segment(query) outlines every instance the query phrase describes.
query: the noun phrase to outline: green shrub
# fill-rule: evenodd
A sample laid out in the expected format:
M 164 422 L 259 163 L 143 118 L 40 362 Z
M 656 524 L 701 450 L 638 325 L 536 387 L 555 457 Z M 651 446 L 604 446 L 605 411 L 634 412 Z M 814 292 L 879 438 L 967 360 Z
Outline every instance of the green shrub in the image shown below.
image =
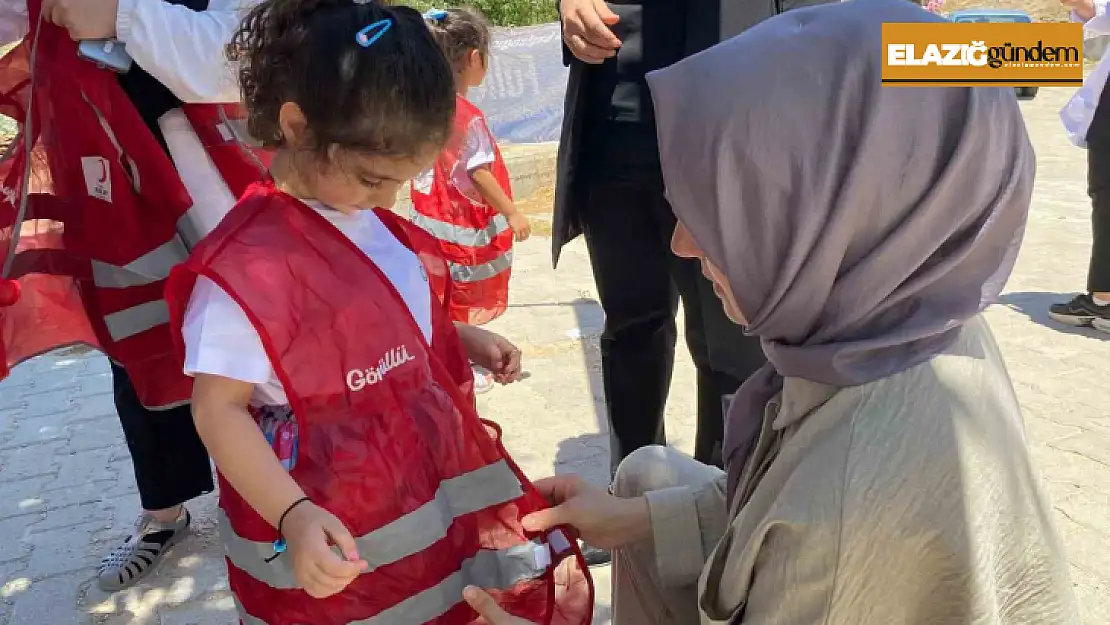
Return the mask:
M 449 8 L 459 6 L 471 6 L 481 11 L 490 21 L 494 26 L 524 26 L 557 21 L 557 0 L 473 0 L 469 2 L 448 2 L 440 4 L 426 0 L 413 0 L 406 2 L 402 0 L 399 4 L 407 4 L 423 12 L 432 7 L 441 8 Z

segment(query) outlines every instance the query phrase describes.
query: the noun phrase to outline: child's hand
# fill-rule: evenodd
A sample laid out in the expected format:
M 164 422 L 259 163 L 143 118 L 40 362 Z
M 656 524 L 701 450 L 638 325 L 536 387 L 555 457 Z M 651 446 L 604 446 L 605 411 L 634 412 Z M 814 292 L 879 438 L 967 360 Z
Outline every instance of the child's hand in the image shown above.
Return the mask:
M 519 380 L 522 372 L 520 349 L 498 334 L 468 324 L 456 323 L 460 339 L 467 355 L 472 362 L 492 372 L 494 380 L 500 384 L 507 384 Z
M 524 213 L 517 211 L 508 217 L 508 223 L 514 234 L 515 241 L 519 242 L 527 240 L 531 235 L 531 225 L 529 220 Z
M 293 569 L 297 580 L 308 595 L 314 598 L 323 598 L 339 593 L 360 574 L 368 569 L 368 563 L 360 559 L 355 541 L 349 531 L 335 516 L 310 501 L 291 509 L 283 524 L 282 528 L 287 545 L 287 556 L 292 558 Z M 336 545 L 347 559 L 342 558 L 331 549 L 331 544 Z

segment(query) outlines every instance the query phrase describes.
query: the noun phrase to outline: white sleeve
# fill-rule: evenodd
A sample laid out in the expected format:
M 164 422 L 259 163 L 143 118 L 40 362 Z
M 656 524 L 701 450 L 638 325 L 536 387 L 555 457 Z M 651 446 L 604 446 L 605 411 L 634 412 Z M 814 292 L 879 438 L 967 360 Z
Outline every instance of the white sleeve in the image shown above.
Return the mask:
M 496 158 L 494 147 L 494 139 L 482 117 L 476 117 L 469 125 L 461 148 L 460 161 L 466 163 L 466 171 L 470 172 L 480 167 L 492 164 Z
M 198 277 L 187 308 L 182 329 L 185 352 L 184 372 L 188 375 L 205 374 L 215 375 L 252 384 L 264 384 L 272 378 L 273 369 L 257 332 L 240 306 L 222 289 L 205 277 Z
M 1107 15 L 1106 10 L 1107 5 L 1105 1 L 1101 0 L 1096 0 L 1096 15 L 1084 24 L 1084 32 L 1096 35 L 1106 35 L 1110 34 L 1110 16 Z
M 1110 18 L 1106 13 L 1108 0 L 1093 0 L 1093 4 L 1095 11 L 1094 16 L 1089 20 L 1085 21 L 1084 28 L 1085 34 L 1103 35 L 1110 34 Z M 1069 12 L 1071 21 L 1076 22 L 1084 22 L 1074 9 Z
M 136 63 L 165 86 L 182 101 L 193 103 L 239 102 L 240 97 L 234 68 L 225 55 L 225 48 L 238 27 L 244 12 L 259 0 L 212 0 L 207 10 L 198 12 L 159 0 L 119 0 L 116 26 L 118 39 L 125 43 L 127 51 Z
M 29 20 L 26 0 L 0 0 L 0 46 L 4 46 L 15 42 L 21 39 L 27 34 L 29 27 Z

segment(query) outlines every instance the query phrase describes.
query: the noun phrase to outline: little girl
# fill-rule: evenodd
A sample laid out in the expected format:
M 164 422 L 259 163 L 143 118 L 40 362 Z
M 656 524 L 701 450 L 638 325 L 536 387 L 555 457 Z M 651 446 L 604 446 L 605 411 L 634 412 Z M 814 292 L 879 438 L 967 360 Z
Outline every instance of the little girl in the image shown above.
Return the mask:
M 451 71 L 417 12 L 344 0 L 267 0 L 250 11 L 228 50 L 238 64 L 250 135 L 274 152 L 268 183 L 251 187 L 231 212 L 170 277 L 167 297 L 188 373 L 194 377 L 193 410 L 198 432 L 214 459 L 220 476 L 220 524 L 230 581 L 242 622 L 251 625 L 332 625 L 363 623 L 462 625 L 475 617 L 460 595 L 467 584 L 496 588 L 522 617 L 571 625 L 588 623 L 593 592 L 574 546 L 559 532 L 526 536 L 519 519 L 546 504 L 501 447 L 495 426 L 484 426 L 475 412 L 469 361 L 479 362 L 506 383 L 519 377 L 519 351 L 500 336 L 450 320 L 444 301 L 452 289 L 448 268 L 432 238 L 380 207 L 392 205 L 401 184 L 429 165 L 450 133 L 455 104 Z
M 530 236 L 530 220 L 512 204 L 509 174 L 494 139 L 480 110 L 465 98 L 469 89 L 480 84 L 486 75 L 490 42 L 490 31 L 485 19 L 471 9 L 433 10 L 424 13 L 428 26 L 451 66 L 457 97 L 453 131 L 435 163 L 414 180 L 411 196 L 413 204 L 412 221 L 435 237 L 448 261 L 454 286 L 450 307 L 453 320 L 482 325 L 501 315 L 507 307 L 513 240 L 522 241 Z M 479 369 L 475 370 L 476 390 L 481 392 L 490 388 L 490 379 Z

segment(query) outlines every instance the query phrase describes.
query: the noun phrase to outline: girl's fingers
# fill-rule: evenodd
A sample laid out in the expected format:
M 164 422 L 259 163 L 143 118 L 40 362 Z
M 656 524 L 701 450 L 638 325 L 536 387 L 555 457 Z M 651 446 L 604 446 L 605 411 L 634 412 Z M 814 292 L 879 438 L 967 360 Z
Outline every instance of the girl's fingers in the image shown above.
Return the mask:
M 342 559 L 328 548 L 327 551 L 327 558 L 322 555 L 315 562 L 321 573 L 331 579 L 348 581 L 355 578 L 367 568 L 367 563 L 362 560 L 351 561 Z

